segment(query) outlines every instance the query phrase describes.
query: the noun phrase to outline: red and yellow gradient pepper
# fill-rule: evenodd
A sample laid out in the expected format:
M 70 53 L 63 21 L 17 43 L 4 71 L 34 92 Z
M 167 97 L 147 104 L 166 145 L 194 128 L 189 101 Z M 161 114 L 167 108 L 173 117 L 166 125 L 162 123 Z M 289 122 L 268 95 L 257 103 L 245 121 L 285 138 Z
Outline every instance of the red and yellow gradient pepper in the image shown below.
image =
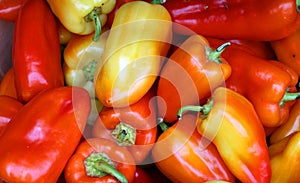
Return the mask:
M 97 1 L 85 0 L 81 1 L 73 0 L 59 0 L 61 1 L 53 0 L 47 0 L 50 7 L 53 12 L 58 18 L 65 28 L 71 32 L 76 34 L 85 35 L 95 32 L 93 39 L 96 41 L 99 37 L 101 32 L 101 28 L 106 22 L 107 18 L 107 14 L 112 11 L 116 3 L 116 0 L 103 0 Z
M 183 106 L 178 112 L 179 119 L 182 115 L 182 112 L 186 110 L 191 110 L 200 111 L 197 123 L 197 129 L 200 134 L 210 140 L 214 143 L 226 165 L 236 178 L 243 182 L 250 182 L 255 183 L 262 182 L 269 183 L 271 176 L 271 169 L 268 149 L 263 126 L 251 102 L 242 95 L 230 89 L 223 87 L 218 87 L 214 92 L 211 99 L 205 104 L 201 106 Z
M 103 55 L 98 63 L 95 75 L 95 84 L 96 96 L 104 106 L 111 107 L 122 107 L 131 105 L 141 99 L 153 85 L 161 69 L 163 61 L 169 49 L 172 36 L 172 25 L 171 18 L 168 12 L 162 5 L 156 4 L 152 4 L 142 1 L 135 1 L 126 3 L 117 10 L 114 21 L 107 39 Z
M 299 175 L 300 168 L 299 164 L 300 154 L 300 148 L 299 144 L 300 140 L 300 132 L 296 132 L 284 138 L 280 141 L 270 146 L 269 145 L 270 160 L 272 171 L 271 183 L 293 182 L 300 179 L 300 173 Z
M 224 162 L 215 146 L 211 142 L 200 135 L 195 128 L 197 119 L 197 114 L 187 114 L 183 116 L 182 120 L 175 123 L 170 127 L 163 131 L 163 132 L 159 137 L 152 150 L 152 157 L 159 170 L 173 182 L 204 182 L 210 180 L 224 180 L 234 182 L 235 178 L 230 171 Z
M 177 121 L 177 112 L 183 105 L 195 105 L 199 104 L 201 100 L 208 98 L 211 94 L 212 90 L 220 85 L 225 84 L 225 80 L 231 75 L 231 67 L 220 55 L 228 44 L 226 43 L 222 45 L 216 50 L 212 50 L 204 37 L 199 35 L 193 35 L 186 39 L 170 57 L 162 69 L 158 83 L 157 96 L 159 96 L 158 105 L 158 115 L 166 122 L 172 123 Z
M 13 65 L 15 76 L 15 82 L 18 99 L 23 102 L 26 103 L 39 93 L 45 90 L 53 88 L 64 86 L 64 79 L 61 64 L 61 57 L 59 40 L 58 27 L 56 20 L 47 3 L 43 0 L 26 0 L 19 12 L 19 16 L 15 24 L 13 44 L 12 53 Z
M 67 86 L 50 89 L 37 95 L 20 109 L 8 124 L 0 139 L 0 154 L 0 177 L 7 182 L 56 182 L 72 154 L 76 148 L 82 136 L 82 133 L 86 125 L 86 121 L 90 112 L 90 102 L 88 92 L 81 88 L 77 87 L 71 87 Z
M 110 140 L 102 138 L 89 138 L 79 144 L 75 152 L 69 160 L 64 170 L 64 176 L 67 183 L 81 182 L 90 183 L 132 183 L 135 175 L 136 167 L 134 160 L 131 153 L 124 147 L 119 146 L 114 142 Z

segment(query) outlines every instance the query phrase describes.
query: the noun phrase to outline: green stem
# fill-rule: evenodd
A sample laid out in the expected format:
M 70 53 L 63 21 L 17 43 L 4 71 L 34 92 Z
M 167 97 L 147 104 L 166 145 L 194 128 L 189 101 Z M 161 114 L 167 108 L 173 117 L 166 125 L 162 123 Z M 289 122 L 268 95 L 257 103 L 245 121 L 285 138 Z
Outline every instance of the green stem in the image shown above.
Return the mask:
M 281 100 L 279 105 L 280 105 L 281 108 L 286 102 L 298 99 L 299 97 L 300 99 L 300 92 L 293 93 L 289 93 L 288 90 L 287 90 L 285 94 Z
M 111 175 L 117 179 L 122 183 L 126 183 L 128 182 L 125 176 L 120 172 L 116 169 L 114 164 L 110 159 L 105 153 L 95 152 L 93 153 L 91 153 L 84 161 L 85 168 L 86 172 L 87 175 L 93 177 L 98 177 L 100 178 L 107 175 L 107 174 Z
M 229 42 L 225 42 L 227 43 L 224 43 L 221 45 L 215 50 L 213 50 L 209 47 L 208 46 L 206 50 L 207 58 L 209 61 L 213 61 L 220 64 L 222 63 L 220 59 L 220 56 L 223 51 L 224 51 L 227 46 L 231 45 L 231 43 Z
M 179 109 L 177 115 L 179 121 L 180 119 L 181 121 L 182 117 L 184 111 L 189 111 L 202 112 L 201 116 L 199 116 L 203 119 L 205 119 L 208 115 L 212 108 L 213 104 L 213 100 L 209 99 L 207 103 L 202 106 L 194 106 L 192 105 L 184 106 Z
M 128 146 L 133 145 L 135 144 L 136 136 L 136 129 L 129 125 L 122 122 L 121 121 L 111 133 L 113 137 L 113 138 L 118 142 L 116 143 L 122 146 Z
M 296 9 L 299 14 L 300 12 L 300 0 L 296 0 Z
M 154 4 L 162 4 L 166 2 L 166 0 L 153 0 L 149 3 Z
M 85 18 L 85 20 L 86 22 L 93 21 L 95 26 L 95 33 L 93 39 L 93 41 L 97 41 L 100 37 L 102 25 L 101 24 L 101 20 L 99 16 L 101 12 L 100 8 L 94 8 Z

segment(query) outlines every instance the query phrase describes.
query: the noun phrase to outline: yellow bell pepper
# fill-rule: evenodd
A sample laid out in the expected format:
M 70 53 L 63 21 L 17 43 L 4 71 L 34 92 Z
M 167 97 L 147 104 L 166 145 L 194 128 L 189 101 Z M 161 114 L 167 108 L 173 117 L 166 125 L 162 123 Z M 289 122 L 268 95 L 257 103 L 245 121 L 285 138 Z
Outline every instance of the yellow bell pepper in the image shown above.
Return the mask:
M 81 1 L 75 0 L 47 0 L 50 7 L 53 12 L 64 26 L 71 32 L 76 34 L 85 35 L 89 34 L 95 31 L 95 35 L 93 39 L 96 40 L 98 39 L 101 31 L 101 27 L 106 23 L 107 18 L 107 14 L 111 12 L 114 8 L 117 0 L 99 0 L 95 1 L 87 0 L 79 0 Z
M 172 38 L 172 23 L 170 14 L 161 4 L 153 4 L 143 1 L 132 1 L 121 6 L 116 13 L 105 47 L 103 55 L 97 66 L 95 74 L 95 87 L 96 95 L 103 105 L 110 107 L 121 107 L 130 105 L 136 102 L 144 96 L 151 87 L 159 74 L 164 59 L 170 47 L 170 42 Z
M 300 169 L 299 163 L 300 157 L 300 132 L 296 132 L 286 137 L 280 141 L 270 146 L 269 147 L 270 160 L 272 172 L 271 183 L 272 183 L 294 182 L 300 180 L 300 173 L 299 175 Z

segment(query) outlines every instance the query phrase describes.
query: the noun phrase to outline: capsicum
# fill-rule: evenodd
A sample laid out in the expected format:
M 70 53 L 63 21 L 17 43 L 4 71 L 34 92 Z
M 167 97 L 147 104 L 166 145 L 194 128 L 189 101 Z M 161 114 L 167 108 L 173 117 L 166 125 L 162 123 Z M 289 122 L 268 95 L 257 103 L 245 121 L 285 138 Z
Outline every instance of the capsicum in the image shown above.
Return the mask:
M 10 96 L 14 98 L 17 98 L 17 93 L 14 78 L 14 69 L 12 66 L 5 74 L 2 79 L 0 85 L 0 95 L 6 95 Z
M 8 182 L 56 182 L 63 170 L 68 160 L 77 146 L 80 140 L 85 127 L 87 118 L 90 111 L 90 102 L 88 93 L 83 88 L 66 86 L 47 90 L 37 95 L 22 107 L 8 124 L 0 139 L 0 154 L 0 177 L 4 180 Z
M 242 182 L 269 182 L 271 177 L 271 169 L 268 149 L 263 126 L 251 102 L 242 95 L 230 89 L 223 87 L 218 87 L 206 104 L 199 106 L 183 106 L 178 112 L 179 120 L 182 116 L 183 112 L 187 110 L 200 111 L 197 123 L 197 130 L 201 135 L 210 140 L 216 147 L 225 163 L 234 176 Z
M 23 104 L 15 98 L 5 95 L 0 95 L 0 104 L 1 102 L 0 109 L 0 136 L 4 131 L 7 125 L 11 120 L 23 106 Z
M 202 182 L 219 179 L 234 182 L 235 178 L 230 171 L 224 162 L 214 144 L 213 144 L 207 139 L 200 135 L 195 128 L 197 119 L 197 115 L 193 114 L 187 114 L 183 116 L 182 120 L 175 123 L 170 127 L 164 130 L 160 135 L 152 150 L 152 157 L 156 166 L 157 166 L 159 170 L 173 182 Z
M 47 3 L 43 0 L 26 0 L 19 12 L 19 16 L 15 24 L 12 54 L 13 64 L 15 76 L 15 82 L 18 99 L 23 102 L 27 102 L 39 93 L 47 89 L 64 86 L 64 81 L 61 63 L 61 57 L 59 41 L 58 26 L 56 20 Z M 34 22 L 32 20 L 34 16 Z
M 96 1 L 86 0 L 82 1 L 72 0 L 64 0 L 60 1 L 52 0 L 47 0 L 53 13 L 57 16 L 60 21 L 64 26 L 67 29 L 71 32 L 76 34 L 85 35 L 95 32 L 93 40 L 98 40 L 101 32 L 101 26 L 105 25 L 108 13 L 112 11 L 115 5 L 116 0 L 104 0 Z
M 174 23 L 174 32 L 181 34 L 192 34 L 196 33 L 205 36 L 228 39 L 244 39 L 260 41 L 266 41 L 277 40 L 285 37 L 296 31 L 300 27 L 299 1 L 291 0 L 266 0 L 262 1 L 258 0 L 247 1 L 249 0 L 236 1 L 222 0 L 224 1 L 214 0 L 208 1 L 188 0 L 190 1 L 182 0 L 167 0 L 163 5 L 167 8 L 171 15 Z
M 281 125 L 287 120 L 290 108 L 299 94 L 295 93 L 298 80 L 298 75 L 293 69 L 286 65 L 275 60 L 271 60 L 262 58 L 245 51 L 232 47 L 228 47 L 222 54 L 232 68 L 231 76 L 226 81 L 226 87 L 230 88 L 243 95 L 254 104 L 255 109 L 258 114 L 261 121 L 265 127 L 275 127 Z M 211 44 L 215 47 L 218 45 Z
M 152 4 L 142 1 L 135 1 L 126 3 L 119 8 L 115 15 L 114 21 L 110 30 L 105 46 L 103 55 L 97 65 L 95 76 L 95 86 L 96 96 L 104 106 L 111 107 L 121 107 L 128 106 L 136 102 L 144 96 L 151 87 L 159 74 L 164 59 L 169 49 L 172 36 L 172 25 L 171 18 L 168 11 L 161 4 Z
M 132 155 L 126 148 L 118 145 L 114 142 L 107 139 L 101 138 L 89 138 L 79 144 L 76 150 L 72 156 L 69 160 L 64 170 L 65 179 L 67 183 L 80 182 L 84 182 L 97 183 L 101 182 L 106 183 L 106 182 L 115 183 L 132 183 L 133 181 L 136 169 Z
M 1 0 L 0 3 L 0 19 L 3 20 L 14 22 L 15 22 L 17 18 L 22 5 L 24 1 L 25 0 Z
M 269 147 L 270 159 L 271 166 L 272 170 L 272 177 L 270 182 L 272 183 L 293 182 L 300 179 L 299 173 L 300 169 L 298 161 L 300 157 L 300 150 L 299 146 L 300 138 L 300 132 L 296 132 L 292 134 L 291 135 L 284 138 L 280 141 L 274 144 Z
M 156 102 L 154 98 L 155 94 L 155 87 L 153 87 L 137 102 L 127 107 L 117 108 L 103 107 L 99 113 L 99 117 L 96 121 L 93 128 L 93 136 L 111 139 L 113 141 L 122 146 L 126 146 L 133 155 L 135 160 L 136 164 L 142 164 L 147 157 L 151 150 L 156 140 L 157 136 L 156 117 L 157 117 L 156 106 Z
M 211 95 L 212 90 L 220 85 L 225 84 L 225 80 L 231 75 L 231 67 L 224 58 L 220 56 L 222 52 L 229 43 L 225 43 L 215 50 L 212 50 L 207 40 L 203 36 L 195 34 L 186 39 L 174 52 L 167 61 L 162 69 L 158 83 L 157 96 L 159 96 L 158 105 L 158 115 L 166 122 L 174 123 L 177 119 L 177 112 L 182 105 L 198 105 L 204 98 L 204 100 Z

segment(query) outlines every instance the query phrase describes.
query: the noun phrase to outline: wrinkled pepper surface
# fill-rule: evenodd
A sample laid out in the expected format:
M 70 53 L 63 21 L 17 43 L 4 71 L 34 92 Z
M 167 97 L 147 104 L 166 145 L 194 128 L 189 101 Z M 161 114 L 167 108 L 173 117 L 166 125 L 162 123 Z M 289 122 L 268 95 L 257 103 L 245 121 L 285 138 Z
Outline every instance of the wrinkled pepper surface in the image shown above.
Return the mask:
M 173 182 L 202 182 L 219 179 L 234 182 L 235 178 L 225 164 L 215 146 L 211 142 L 200 135 L 195 128 L 197 119 L 197 115 L 193 114 L 185 114 L 181 121 L 175 123 L 164 131 L 159 137 L 152 150 L 152 157 L 156 165 L 162 173 L 166 176 Z
M 133 104 L 127 107 L 118 108 L 114 108 L 104 107 L 99 113 L 99 118 L 95 123 L 93 129 L 93 136 L 111 139 L 113 141 L 122 146 L 126 146 L 133 155 L 134 158 L 137 165 L 142 164 L 147 157 L 151 150 L 156 140 L 157 136 L 156 118 L 157 118 L 156 106 L 156 102 L 154 98 L 155 94 L 155 87 L 152 87 L 140 100 Z
M 299 29 L 295 32 L 279 40 L 275 40 L 270 42 L 273 49 L 277 57 L 278 61 L 282 62 L 293 68 L 297 73 L 300 77 L 300 49 L 299 51 L 300 43 L 300 28 L 297 28 Z
M 136 169 L 136 165 L 134 164 L 134 160 L 130 152 L 124 147 L 119 146 L 114 142 L 110 140 L 102 138 L 89 138 L 79 144 L 77 149 L 69 160 L 64 170 L 65 179 L 67 183 L 79 182 L 100 183 L 108 183 L 106 182 L 115 183 L 132 183 L 133 181 Z
M 299 170 L 300 172 L 300 167 L 298 161 L 300 157 L 300 132 L 296 132 L 286 137 L 280 141 L 274 144 L 269 147 L 270 159 L 271 166 L 272 170 L 272 177 L 270 182 L 272 183 L 293 182 L 300 179 Z
M 261 121 L 265 127 L 275 127 L 281 125 L 287 120 L 290 108 L 298 94 L 293 94 L 296 90 L 296 86 L 298 79 L 297 73 L 293 69 L 286 65 L 275 60 L 267 60 L 236 48 L 227 47 L 222 54 L 222 55 L 230 65 L 232 69 L 231 75 L 226 81 L 226 87 L 227 87 L 243 95 L 253 103 L 255 109 Z
M 19 17 L 15 24 L 12 55 L 14 71 L 15 73 L 15 82 L 17 94 L 20 101 L 27 102 L 40 92 L 52 88 L 64 86 L 64 80 L 61 65 L 61 60 L 59 40 L 58 29 L 57 22 L 46 1 L 42 0 L 26 0 L 19 12 Z
M 0 136 L 4 131 L 7 125 L 11 120 L 23 106 L 23 104 L 15 98 L 8 96 L 4 95 L 0 95 L 0 101 L 1 105 L 0 106 Z
M 271 169 L 270 162 L 264 129 L 262 124 L 251 102 L 242 95 L 230 89 L 222 87 L 218 87 L 214 92 L 211 99 L 205 104 L 201 106 L 185 106 L 180 109 L 177 116 L 181 117 L 184 110 L 191 110 L 200 111 L 197 123 L 197 129 L 200 134 L 210 140 L 216 147 L 225 163 L 234 176 L 242 182 L 269 182 L 271 177 Z
M 152 4 L 142 1 L 135 1 L 126 3 L 117 10 L 114 21 L 106 42 L 103 55 L 98 63 L 95 75 L 95 85 L 96 95 L 103 105 L 109 107 L 121 107 L 128 106 L 136 102 L 142 98 L 152 86 L 160 72 L 163 61 L 169 49 L 172 36 L 171 27 L 171 18 L 168 12 L 162 5 L 156 4 Z
M 14 78 L 14 69 L 12 66 L 5 74 L 2 79 L 0 85 L 0 95 L 6 95 L 10 96 L 14 98 L 17 98 L 17 93 Z
M 158 115 L 166 122 L 177 122 L 177 112 L 181 106 L 188 105 L 197 105 L 200 101 L 209 97 L 212 90 L 220 85 L 225 84 L 225 80 L 231 75 L 231 68 L 227 61 L 220 56 L 220 55 L 227 45 L 226 43 L 222 45 L 216 50 L 211 49 L 206 39 L 200 35 L 192 35 L 181 44 L 170 57 L 164 66 L 160 74 L 160 78 L 158 82 L 157 96 L 159 96 L 158 105 Z
M 82 35 L 86 35 L 95 32 L 93 39 L 96 41 L 99 37 L 101 32 L 101 28 L 106 22 L 107 18 L 107 14 L 112 11 L 116 3 L 116 0 L 102 0 L 98 1 L 86 0 L 81 1 L 73 0 L 63 0 L 59 1 L 53 0 L 47 0 L 53 12 L 64 26 L 68 30 L 73 33 Z
M 17 18 L 22 5 L 25 0 L 1 0 L 0 3 L 0 19 L 3 20 L 14 22 L 15 22 Z
M 299 2 L 294 0 L 266 0 L 262 1 L 258 0 L 247 1 L 249 0 L 235 1 L 225 0 L 221 1 L 217 0 L 206 1 L 190 0 L 189 1 L 183 0 L 168 0 L 163 4 L 171 14 L 173 22 L 178 23 L 174 25 L 174 32 L 181 34 L 191 34 L 196 33 L 205 36 L 228 39 L 244 39 L 262 41 L 267 41 L 280 39 L 285 37 L 296 31 L 300 26 Z
M 57 87 L 59 88 L 50 89 L 39 94 L 22 107 L 8 124 L 0 139 L 0 153 L 0 177 L 4 180 L 8 182 L 56 182 L 63 170 L 68 160 L 77 146 L 80 140 L 85 127 L 87 118 L 90 111 L 90 102 L 88 93 L 84 89 L 76 87 Z

